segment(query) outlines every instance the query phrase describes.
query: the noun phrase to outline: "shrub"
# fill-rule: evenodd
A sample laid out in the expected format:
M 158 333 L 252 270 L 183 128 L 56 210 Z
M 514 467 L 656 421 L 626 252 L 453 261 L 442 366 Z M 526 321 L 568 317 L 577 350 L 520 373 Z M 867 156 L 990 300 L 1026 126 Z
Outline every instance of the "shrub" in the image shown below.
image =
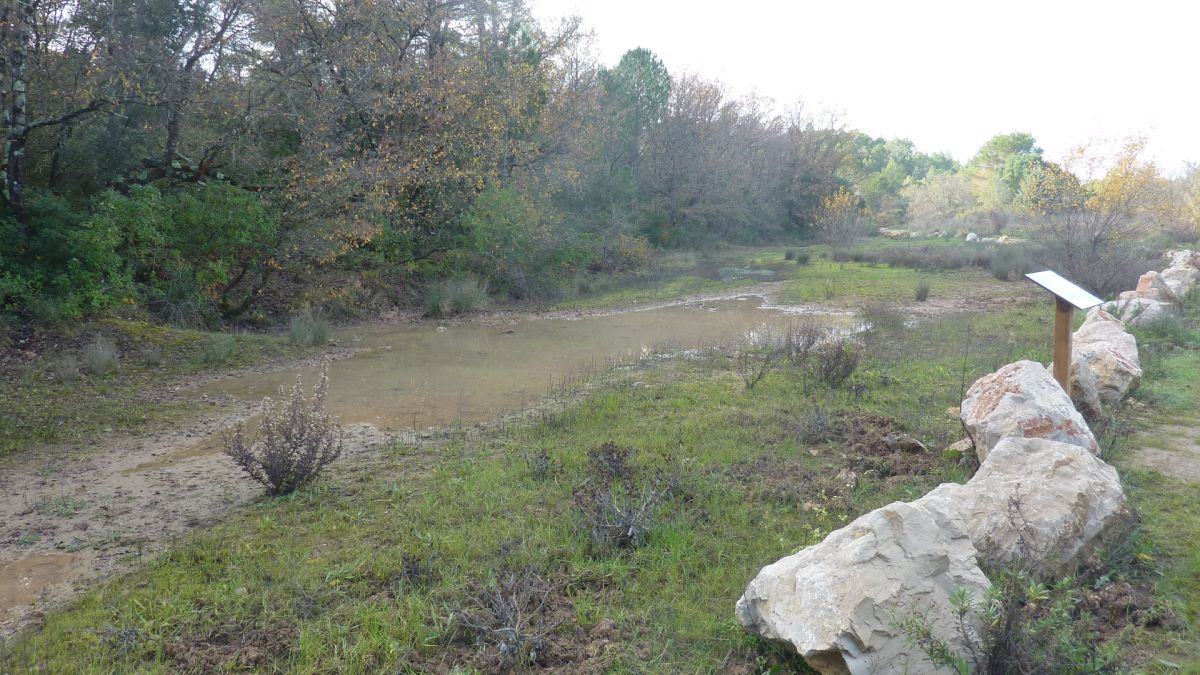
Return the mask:
M 51 371 L 56 381 L 64 383 L 69 383 L 78 380 L 81 376 L 79 362 L 75 357 L 69 354 L 62 354 L 51 362 Z
M 641 546 L 652 527 L 659 508 L 669 495 L 668 491 L 656 485 L 647 485 L 635 488 L 622 482 L 589 492 L 576 493 L 576 503 L 583 518 L 594 550 L 604 552 Z
M 796 265 L 800 266 L 807 265 L 811 260 L 811 253 L 806 251 L 802 251 L 795 254 L 794 259 Z
M 588 452 L 589 476 L 585 485 L 575 491 L 575 502 L 594 553 L 602 554 L 641 546 L 656 522 L 662 506 L 679 491 L 681 472 L 679 463 L 667 470 L 660 468 L 656 470 L 639 469 L 630 463 L 632 449 L 608 442 Z
M 149 346 L 142 349 L 138 356 L 138 360 L 143 366 L 150 367 L 156 367 L 161 366 L 164 362 L 164 357 L 161 348 L 154 346 Z
M 836 336 L 824 342 L 818 352 L 814 365 L 816 375 L 819 380 L 831 387 L 837 387 L 843 383 L 856 371 L 862 357 L 862 344 L 850 336 Z
M 496 580 L 485 586 L 475 585 L 469 596 L 471 607 L 453 613 L 454 623 L 471 634 L 477 644 L 490 650 L 490 671 L 507 672 L 537 666 L 545 651 L 546 638 L 562 621 L 554 618 L 550 596 L 563 590 L 532 570 L 502 573 Z
M 102 376 L 113 372 L 119 368 L 120 364 L 117 347 L 112 341 L 102 336 L 98 336 L 82 350 L 81 355 L 82 364 L 85 370 L 95 376 Z
M 783 352 L 785 356 L 793 366 L 802 366 L 808 363 L 821 342 L 829 332 L 825 327 L 813 321 L 801 320 L 792 323 L 787 327 L 783 342 Z
M 747 390 L 752 390 L 774 367 L 784 353 L 784 349 L 779 343 L 774 336 L 767 332 L 757 332 L 746 335 L 743 345 L 738 346 L 735 357 L 735 369 L 743 381 Z
M 290 343 L 299 346 L 320 346 L 326 344 L 330 338 L 331 328 L 329 322 L 323 318 L 314 316 L 310 313 L 306 312 L 293 317 L 289 323 L 288 338 Z
M 813 445 L 830 440 L 833 432 L 833 422 L 828 411 L 817 403 L 812 403 L 797 419 L 797 438 L 802 444 Z
M 258 444 L 246 443 L 244 424 L 240 423 L 223 435 L 224 451 L 250 476 L 265 486 L 271 495 L 288 494 L 316 479 L 324 468 L 339 457 L 343 449 L 344 435 L 340 425 L 323 409 L 328 387 L 328 377 L 322 373 L 310 399 L 306 399 L 299 376 L 290 390 L 280 387 L 280 402 L 267 398 L 263 400 Z
M 965 653 L 958 652 L 938 633 L 927 617 L 917 614 L 908 615 L 896 622 L 907 639 L 923 651 L 935 665 L 959 673 L 1090 673 L 1119 672 L 1113 651 L 1100 645 L 1098 626 L 1094 618 L 1080 609 L 1083 592 L 1077 580 L 1069 577 L 1048 584 L 1018 562 L 988 574 L 993 584 L 983 598 L 974 598 L 960 588 L 951 598 L 956 636 L 965 646 Z
M 223 365 L 232 360 L 237 350 L 237 342 L 233 335 L 222 334 L 202 343 L 196 359 L 202 364 L 208 366 L 216 366 Z
M 989 265 L 989 269 L 993 277 L 1001 281 L 1018 280 L 1033 269 L 1034 265 L 1033 257 L 1025 250 L 1009 246 L 1004 246 L 998 248 L 991 258 Z
M 788 249 L 785 253 L 784 257 L 785 261 L 794 261 L 796 258 L 796 251 L 792 249 Z
M 926 280 L 920 280 L 914 290 L 914 298 L 919 302 L 923 302 L 927 300 L 930 294 L 931 288 L 929 282 Z
M 461 276 L 439 282 L 427 289 L 424 301 L 424 316 L 435 318 L 452 316 L 467 313 L 481 309 L 486 305 L 488 298 L 486 287 L 473 277 Z
M 887 303 L 877 302 L 868 304 L 860 309 L 859 316 L 864 329 L 868 331 L 868 335 L 893 335 L 902 331 L 905 326 L 905 318 L 903 313 L 896 307 Z

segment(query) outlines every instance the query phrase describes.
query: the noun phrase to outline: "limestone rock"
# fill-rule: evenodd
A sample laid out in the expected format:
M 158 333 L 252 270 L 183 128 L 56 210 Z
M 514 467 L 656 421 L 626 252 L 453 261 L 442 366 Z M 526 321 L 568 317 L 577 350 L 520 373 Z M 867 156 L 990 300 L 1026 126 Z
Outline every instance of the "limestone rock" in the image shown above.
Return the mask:
M 969 232 L 971 233 L 966 234 L 964 238 L 966 242 L 976 242 L 979 238 L 977 234 L 973 232 Z
M 889 450 L 896 451 L 923 453 L 928 451 L 927 447 L 918 440 L 909 434 L 889 434 L 883 438 L 884 443 Z
M 1175 308 L 1173 304 L 1160 301 L 1142 298 L 1130 298 L 1106 303 L 1101 306 L 1104 310 L 1128 324 L 1142 326 L 1160 319 L 1168 317 L 1175 313 Z
M 1096 416 L 1100 411 L 1100 404 L 1114 406 L 1139 385 L 1142 375 L 1136 338 L 1125 330 L 1124 323 L 1101 308 L 1090 310 L 1082 326 L 1074 333 L 1071 370 L 1072 386 L 1072 397 L 1087 416 Z
M 954 512 L 928 510 L 899 502 L 871 511 L 831 534 L 822 542 L 764 567 L 748 586 L 736 607 L 737 618 L 749 631 L 765 639 L 777 641 L 800 654 L 817 672 L 838 674 L 926 672 L 934 669 L 918 648 L 911 645 L 895 623 L 897 617 L 916 612 L 928 617 L 936 633 L 957 649 L 962 647 L 953 628 L 949 597 L 960 587 L 980 598 L 990 584 L 977 565 L 974 548 L 964 530 L 965 524 Z
M 1087 420 L 1094 420 L 1102 414 L 1103 404 L 1099 395 L 1100 385 L 1095 369 L 1091 368 L 1089 361 L 1085 358 L 1073 353 L 1069 374 L 1072 387 L 1070 397 L 1076 408 Z M 1053 370 L 1053 362 L 1048 368 Z
M 997 444 L 972 479 L 965 484 L 943 484 L 912 504 L 942 517 L 961 519 L 978 553 L 978 561 L 986 566 L 1011 562 L 1018 557 L 1056 569 L 1068 565 L 1100 541 L 1106 533 L 1129 514 L 1117 471 L 1092 454 L 1075 445 L 1035 438 L 1008 438 Z
M 1122 293 L 1118 296 L 1122 299 L 1131 299 L 1140 298 L 1172 303 L 1178 299 L 1175 293 L 1163 280 L 1158 271 L 1149 271 L 1142 275 L 1135 290 Z
M 1200 269 L 1200 252 L 1185 249 L 1177 251 L 1167 251 L 1163 257 L 1169 261 L 1169 267 L 1190 267 L 1196 269 Z
M 1190 266 L 1172 266 L 1163 271 L 1160 276 L 1163 282 L 1173 293 L 1177 298 L 1185 298 L 1195 287 L 1197 282 L 1200 278 L 1200 269 Z
M 1098 447 L 1092 432 L 1063 389 L 1042 364 L 1025 360 L 1006 365 L 995 372 L 980 378 L 970 387 L 961 407 L 961 419 L 974 443 L 980 462 L 986 460 L 990 449 L 1006 437 L 1045 438 L 1077 445 L 1093 453 L 1098 453 Z

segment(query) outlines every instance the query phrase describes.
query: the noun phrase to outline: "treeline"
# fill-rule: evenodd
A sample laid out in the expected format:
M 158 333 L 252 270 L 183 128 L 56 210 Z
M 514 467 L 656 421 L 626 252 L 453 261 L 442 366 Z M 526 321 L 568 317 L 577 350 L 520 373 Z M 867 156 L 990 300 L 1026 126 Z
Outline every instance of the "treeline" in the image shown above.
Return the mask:
M 4 110 L 3 199 L 0 209 L 0 307 L 11 316 L 58 322 L 119 306 L 139 307 L 166 321 L 191 325 L 270 320 L 305 307 L 370 308 L 409 303 L 433 279 L 470 273 L 495 293 L 520 298 L 563 294 L 579 274 L 643 265 L 651 247 L 697 246 L 714 240 L 749 242 L 805 232 L 827 193 L 863 180 L 897 184 L 950 161 L 846 131 L 798 111 L 782 117 L 758 100 L 731 100 L 716 83 L 669 73 L 650 51 L 636 48 L 610 68 L 590 59 L 578 23 L 540 27 L 518 0 L 19 0 L 0 8 L 0 105 Z
M 0 311 L 19 320 L 61 322 L 122 306 L 180 325 L 269 322 L 309 308 L 338 315 L 412 304 L 435 281 L 462 281 L 511 298 L 553 297 L 571 292 L 581 275 L 637 269 L 659 248 L 704 246 L 717 241 L 744 243 L 808 235 L 835 197 L 873 225 L 974 216 L 988 206 L 977 198 L 964 207 L 959 182 L 984 173 L 943 156 L 920 153 L 909 141 L 875 139 L 798 108 L 783 116 L 769 102 L 729 97 L 716 82 L 668 71 L 652 51 L 636 48 L 610 67 L 594 60 L 577 22 L 540 26 L 518 0 L 19 0 L 0 4 L 0 95 L 4 146 L 0 156 Z M 1003 147 L 1000 173 L 1007 177 L 1009 157 L 1031 153 Z

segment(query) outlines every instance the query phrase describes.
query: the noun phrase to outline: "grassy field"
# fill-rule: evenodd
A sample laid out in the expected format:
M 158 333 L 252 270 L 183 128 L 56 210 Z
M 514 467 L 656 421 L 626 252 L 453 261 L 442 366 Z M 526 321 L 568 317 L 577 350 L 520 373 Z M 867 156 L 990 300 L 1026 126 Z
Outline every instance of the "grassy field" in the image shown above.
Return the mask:
M 1044 302 L 991 313 L 926 319 L 914 326 L 888 320 L 866 335 L 862 363 L 843 383 L 823 382 L 812 367 L 782 363 L 750 390 L 743 381 L 748 364 L 723 351 L 647 361 L 606 373 L 555 413 L 500 428 L 456 431 L 418 446 L 394 446 L 362 464 L 344 466 L 327 480 L 287 499 L 260 499 L 221 525 L 191 535 L 140 571 L 102 585 L 4 648 L 0 670 L 151 672 L 231 670 L 372 672 L 489 671 L 519 662 L 565 671 L 684 672 L 804 670 L 803 663 L 749 637 L 733 619 L 733 604 L 759 567 L 819 540 L 860 513 L 897 499 L 913 499 L 941 481 L 966 479 L 973 461 L 941 450 L 963 434 L 950 410 L 973 379 L 1017 358 L 1049 359 L 1049 328 Z M 1117 441 L 1113 454 L 1143 520 L 1138 549 L 1151 559 L 1131 582 L 1152 589 L 1156 623 L 1119 622 L 1104 633 L 1106 648 L 1124 671 L 1200 672 L 1195 629 L 1200 603 L 1200 490 L 1129 464 L 1130 440 Z M 1200 329 L 1194 314 L 1190 322 L 1143 334 L 1148 379 L 1119 425 L 1151 437 L 1157 425 L 1197 419 Z M 592 536 L 587 517 L 606 493 L 619 505 L 640 506 L 653 494 L 643 538 L 608 545 Z M 885 297 L 897 281 L 891 268 L 850 266 L 870 279 L 856 297 Z M 882 436 L 892 430 L 911 434 L 931 449 L 918 454 L 888 451 Z M 1117 570 L 1112 577 L 1070 587 L 1078 597 L 1103 590 L 1135 573 Z
M 514 583 L 534 594 L 522 632 L 541 637 L 536 662 L 559 667 L 670 672 L 792 665 L 783 655 L 748 638 L 733 619 L 731 606 L 760 566 L 816 541 L 858 514 L 893 500 L 914 498 L 939 482 L 966 478 L 970 465 L 940 449 L 959 438 L 962 429 L 946 409 L 958 403 L 962 384 L 1014 358 L 1047 356 L 1038 307 L 995 315 L 944 319 L 913 330 L 872 334 L 865 360 L 850 380 L 832 387 L 793 367 L 782 368 L 748 391 L 732 360 L 719 354 L 640 365 L 618 372 L 561 412 L 535 423 L 453 437 L 432 448 L 394 447 L 376 462 L 288 499 L 258 502 L 241 517 L 193 537 L 140 572 L 97 589 L 12 647 L 11 663 L 42 664 L 52 670 L 85 664 L 97 670 L 204 668 L 242 664 L 306 672 L 434 669 L 452 662 L 488 670 L 504 658 L 496 641 L 466 624 L 489 622 L 488 599 Z M 591 544 L 577 506 L 598 479 L 588 453 L 610 442 L 630 450 L 634 486 L 679 468 L 679 483 L 654 517 L 642 546 L 610 551 Z M 888 451 L 880 439 L 888 430 L 903 430 L 926 442 L 933 451 L 918 455 Z
M 553 304 L 554 309 L 590 309 L 669 301 L 693 295 L 716 293 L 751 287 L 767 282 L 782 282 L 777 298 L 783 303 L 852 306 L 870 302 L 911 300 L 918 285 L 924 282 L 930 286 L 932 296 L 960 293 L 964 288 L 998 293 L 1010 292 L 1003 283 L 994 280 L 987 269 L 967 266 L 961 269 L 935 271 L 867 262 L 836 262 L 828 245 L 763 247 L 727 247 L 707 253 L 684 252 L 665 254 L 655 270 L 638 275 L 597 279 L 582 296 Z M 866 240 L 844 254 L 904 253 L 915 261 L 953 251 L 965 259 L 977 256 L 986 259 L 993 249 L 955 239 Z

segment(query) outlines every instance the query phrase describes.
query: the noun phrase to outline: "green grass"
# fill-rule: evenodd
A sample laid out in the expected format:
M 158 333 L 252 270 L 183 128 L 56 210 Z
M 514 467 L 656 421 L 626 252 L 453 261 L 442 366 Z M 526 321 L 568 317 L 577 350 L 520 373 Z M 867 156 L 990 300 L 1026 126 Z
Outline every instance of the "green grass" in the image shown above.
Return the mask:
M 135 429 L 151 423 L 163 423 L 193 415 L 192 404 L 153 393 L 167 383 L 210 371 L 254 365 L 274 359 L 293 357 L 305 352 L 275 336 L 215 333 L 163 327 L 141 322 L 112 319 L 91 323 L 79 329 L 74 337 L 66 336 L 46 340 L 46 351 L 30 362 L 13 364 L 0 371 L 0 456 L 46 443 L 77 440 L 103 432 Z M 102 342 L 105 364 L 119 362 L 119 367 L 85 368 L 86 359 L 77 359 L 75 353 L 91 353 Z
M 803 666 L 748 636 L 733 619 L 733 603 L 760 567 L 816 541 L 862 512 L 896 499 L 913 499 L 941 481 L 964 479 L 969 470 L 938 451 L 962 435 L 958 420 L 946 412 L 975 378 L 1021 357 L 1048 361 L 1050 336 L 1045 302 L 990 313 L 949 317 L 867 336 L 867 358 L 846 384 L 836 389 L 811 383 L 795 369 L 781 368 L 748 392 L 728 358 L 657 359 L 610 372 L 561 410 L 526 424 L 450 436 L 419 447 L 400 446 L 289 498 L 258 501 L 212 529 L 193 533 L 139 571 L 98 587 L 10 645 L 0 664 L 11 670 L 138 672 L 233 668 L 258 652 L 271 658 L 248 665 L 299 672 L 422 671 L 462 663 L 485 669 L 488 651 L 455 634 L 453 615 L 472 608 L 477 589 L 512 569 L 530 569 L 555 582 L 555 622 L 547 652 L 564 670 L 592 667 L 616 671 L 707 672 L 726 667 L 756 671 Z M 1200 615 L 1200 490 L 1125 465 L 1121 449 L 1116 456 L 1160 571 L 1155 592 L 1180 619 L 1161 627 L 1127 629 L 1114 638 L 1133 669 L 1170 670 L 1156 658 L 1200 673 L 1194 627 Z M 573 497 L 588 479 L 587 451 L 609 440 L 632 448 L 639 467 L 666 466 L 683 456 L 683 493 L 668 503 L 642 547 L 614 555 L 590 555 Z M 1157 423 L 1197 422 L 1200 352 L 1181 344 L 1176 329 L 1143 352 L 1147 375 L 1133 422 L 1151 435 Z M 895 423 L 934 451 L 915 469 L 849 450 L 856 437 L 811 442 L 798 422 L 811 410 L 860 422 L 864 431 Z M 802 299 L 834 271 L 848 280 L 834 297 L 866 301 L 910 294 L 918 274 L 908 269 L 833 264 L 816 257 L 809 265 L 789 268 L 786 288 Z M 1007 290 L 982 271 L 929 274 L 933 300 L 943 292 Z M 767 267 L 782 250 L 730 252 L 741 266 Z M 550 476 L 539 477 L 526 459 L 546 453 Z M 606 299 L 645 298 L 635 289 Z
M 817 540 L 864 511 L 897 499 L 913 499 L 940 481 L 965 479 L 966 470 L 933 451 L 918 470 L 903 470 L 880 458 L 864 465 L 844 452 L 853 435 L 837 443 L 801 443 L 795 421 L 810 404 L 861 422 L 866 432 L 880 423 L 897 424 L 936 449 L 958 439 L 962 429 L 944 410 L 958 402 L 960 385 L 1012 358 L 1047 356 L 1037 309 L 1017 309 L 1004 314 L 941 320 L 917 332 L 872 337 L 866 362 L 845 386 L 835 389 L 808 383 L 794 370 L 775 371 L 749 392 L 724 358 L 646 363 L 612 374 L 588 395 L 538 423 L 456 437 L 436 449 L 393 448 L 379 464 L 354 470 L 292 498 L 261 502 L 210 531 L 197 533 L 141 571 L 98 588 L 13 646 L 10 659 L 52 670 L 67 668 L 164 671 L 179 667 L 189 648 L 217 650 L 212 634 L 246 635 L 273 629 L 286 635 L 274 666 L 304 672 L 422 669 L 441 659 L 484 658 L 474 647 L 450 640 L 453 611 L 471 606 L 469 590 L 510 569 L 531 568 L 562 583 L 563 624 L 554 633 L 584 643 L 603 619 L 616 624 L 612 646 L 588 662 L 608 669 L 690 672 L 714 670 L 723 662 L 765 668 L 783 657 L 748 637 L 733 619 L 732 605 L 758 568 Z M 643 547 L 617 555 L 590 556 L 572 497 L 585 479 L 586 452 L 607 440 L 633 447 L 637 464 L 651 467 L 683 455 L 683 496 L 671 501 Z M 535 477 L 524 458 L 545 451 L 555 467 L 548 481 Z M 433 571 L 414 579 L 405 573 L 415 559 Z M 117 645 L 112 635 L 136 636 Z
M 557 309 L 596 309 L 668 301 L 690 296 L 717 293 L 755 286 L 767 281 L 783 281 L 779 296 L 780 302 L 798 304 L 855 304 L 884 300 L 908 300 L 912 289 L 924 280 L 930 283 L 931 297 L 958 297 L 965 288 L 981 289 L 992 294 L 1013 293 L 1019 286 L 993 280 L 984 270 L 970 269 L 932 274 L 903 267 L 849 262 L 832 262 L 830 248 L 824 245 L 766 247 L 728 247 L 704 254 L 688 253 L 665 254 L 657 270 L 637 275 L 592 280 L 587 293 L 551 306 Z M 856 248 L 871 251 L 907 249 L 936 251 L 969 246 L 959 240 L 949 239 L 888 240 L 868 239 L 856 244 Z M 810 257 L 803 265 L 787 259 L 788 251 L 807 253 Z M 747 268 L 751 274 L 740 278 L 730 278 L 721 272 Z M 768 279 L 760 275 L 764 270 L 774 273 Z
M 1026 291 L 1022 286 L 993 280 L 987 273 L 979 270 L 963 270 L 934 274 L 907 268 L 846 262 L 833 262 L 823 257 L 813 259 L 811 263 L 793 270 L 778 295 L 779 302 L 798 304 L 858 304 L 874 301 L 907 301 L 911 299 L 912 289 L 922 282 L 928 283 L 931 297 L 959 297 L 965 289 L 986 289 L 995 295 Z

